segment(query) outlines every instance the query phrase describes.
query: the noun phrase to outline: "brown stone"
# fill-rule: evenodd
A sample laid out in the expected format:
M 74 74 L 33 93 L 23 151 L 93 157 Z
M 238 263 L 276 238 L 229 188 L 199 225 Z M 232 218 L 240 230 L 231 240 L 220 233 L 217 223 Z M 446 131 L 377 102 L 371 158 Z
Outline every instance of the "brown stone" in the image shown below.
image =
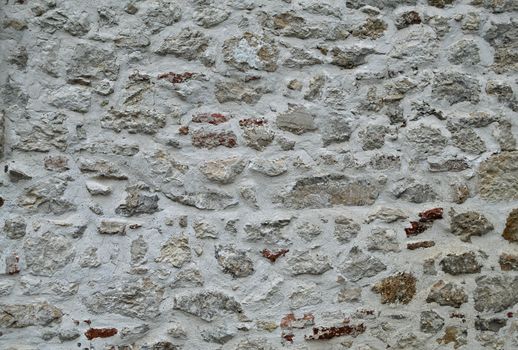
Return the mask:
M 505 227 L 503 232 L 502 237 L 510 242 L 517 242 L 518 240 L 518 207 L 517 209 L 513 209 L 511 212 L 508 216 Z
M 386 278 L 375 284 L 372 288 L 373 291 L 381 295 L 381 303 L 397 303 L 408 304 L 412 299 L 416 293 L 416 278 L 412 274 L 404 272 L 406 273 L 400 273 Z

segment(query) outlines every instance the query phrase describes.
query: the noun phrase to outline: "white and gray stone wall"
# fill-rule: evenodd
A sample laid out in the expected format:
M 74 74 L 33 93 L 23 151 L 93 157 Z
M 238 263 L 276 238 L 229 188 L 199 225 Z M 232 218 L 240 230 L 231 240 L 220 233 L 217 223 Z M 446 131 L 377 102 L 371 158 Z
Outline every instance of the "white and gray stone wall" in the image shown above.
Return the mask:
M 0 0 L 0 270 L 0 349 L 11 350 L 245 350 L 518 349 L 518 0 Z

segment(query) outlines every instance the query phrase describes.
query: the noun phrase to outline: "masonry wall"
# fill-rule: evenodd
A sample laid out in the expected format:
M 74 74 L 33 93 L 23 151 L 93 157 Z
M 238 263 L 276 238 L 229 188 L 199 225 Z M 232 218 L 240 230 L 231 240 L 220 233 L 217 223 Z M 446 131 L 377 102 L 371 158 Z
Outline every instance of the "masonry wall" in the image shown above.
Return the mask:
M 1 162 L 0 197 L 0 306 L 0 349 L 192 350 L 351 349 L 518 349 L 518 98 L 518 2 L 514 0 L 191 0 L 3 0 L 0 5 L 0 128 Z

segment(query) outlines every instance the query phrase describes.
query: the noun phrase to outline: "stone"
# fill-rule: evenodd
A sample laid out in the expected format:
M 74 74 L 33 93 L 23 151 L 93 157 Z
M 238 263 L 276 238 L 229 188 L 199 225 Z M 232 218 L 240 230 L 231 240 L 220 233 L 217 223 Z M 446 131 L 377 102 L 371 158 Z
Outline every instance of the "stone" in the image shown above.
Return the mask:
M 375 213 L 369 215 L 365 222 L 370 223 L 375 221 L 379 221 L 387 223 L 392 223 L 398 221 L 404 220 L 408 218 L 408 215 L 402 210 L 397 208 L 383 207 L 379 207 Z
M 447 127 L 452 135 L 452 141 L 453 145 L 457 147 L 461 150 L 468 153 L 477 154 L 481 154 L 486 151 L 486 146 L 484 142 L 473 129 L 454 123 L 448 122 Z
M 507 218 L 504 230 L 502 234 L 502 237 L 510 242 L 518 242 L 518 209 L 513 209 L 509 214 Z
M 95 81 L 105 79 L 113 81 L 117 79 L 119 74 L 119 67 L 114 50 L 87 43 L 79 43 L 74 46 L 74 50 L 67 67 L 66 73 L 67 79 L 69 83 L 80 83 L 89 84 Z
M 245 71 L 249 69 L 264 70 L 271 73 L 277 69 L 277 62 L 279 54 L 278 48 L 273 40 L 265 36 L 259 36 L 250 32 L 246 32 L 239 36 L 224 40 L 223 49 L 224 61 L 228 64 L 233 66 L 241 71 Z
M 158 201 L 159 199 L 157 195 L 148 195 L 138 192 L 138 190 L 130 189 L 124 203 L 120 204 L 115 210 L 115 213 L 127 217 L 143 214 L 152 214 L 160 210 L 158 206 Z
M 480 99 L 480 95 L 481 89 L 479 80 L 467 74 L 454 71 L 444 71 L 442 72 L 436 72 L 432 85 L 432 97 L 448 102 L 451 105 L 462 102 L 478 103 Z
M 193 133 L 191 139 L 192 145 L 198 148 L 203 148 L 210 149 L 222 146 L 229 148 L 237 147 L 237 138 L 233 131 L 219 131 L 215 132 L 202 129 Z
M 65 109 L 72 111 L 81 113 L 85 113 L 89 111 L 90 107 L 91 94 L 89 90 L 81 87 L 71 86 L 64 86 L 56 90 L 52 91 L 50 98 L 50 104 L 55 107 Z
M 258 151 L 263 151 L 267 146 L 271 144 L 275 136 L 274 132 L 267 126 L 267 120 L 261 119 L 247 118 L 249 119 L 243 119 L 239 121 L 240 127 L 243 132 L 243 137 L 245 140 L 247 146 Z
M 468 65 L 477 65 L 480 61 L 479 48 L 475 41 L 470 39 L 463 39 L 458 41 L 451 45 L 448 49 L 448 54 L 447 58 L 452 64 L 461 65 L 459 64 Z
M 18 239 L 23 238 L 26 234 L 26 224 L 25 220 L 20 216 L 8 218 L 4 221 L 3 231 L 8 238 L 13 239 Z
M 359 302 L 361 299 L 362 293 L 362 289 L 358 287 L 344 287 L 342 288 L 341 288 L 337 295 L 337 301 L 340 302 L 344 302 L 348 303 L 355 302 Z
M 426 299 L 426 302 L 429 303 L 435 302 L 443 306 L 451 306 L 457 308 L 468 301 L 468 296 L 463 288 L 454 283 L 450 282 L 445 282 L 442 280 L 438 280 L 432 287 Z
M 0 323 L 0 327 L 11 328 L 23 328 L 33 326 L 50 326 L 56 323 L 61 323 L 63 315 L 62 310 L 50 304 L 45 301 L 45 302 L 26 304 L 1 304 L 0 307 L 1 312 Z
M 289 304 L 291 309 L 297 309 L 301 308 L 305 306 L 316 305 L 322 303 L 322 295 L 316 283 L 306 283 L 297 286 L 294 290 L 289 296 Z
M 145 24 L 151 31 L 151 33 L 155 34 L 179 21 L 182 17 L 182 9 L 176 1 L 166 0 L 153 0 L 148 3 L 143 12 L 143 20 Z M 155 350 L 161 350 L 160 348 Z
M 331 64 L 347 69 L 352 69 L 367 63 L 366 58 L 370 55 L 376 52 L 373 48 L 367 47 L 355 46 L 343 49 L 336 47 L 330 50 L 332 57 Z
M 263 95 L 272 91 L 271 87 L 264 83 L 255 79 L 250 80 L 236 79 L 230 80 L 220 80 L 215 83 L 215 96 L 219 103 L 234 102 L 241 103 L 243 102 L 249 105 L 253 105 L 257 104 Z
M 314 224 L 310 222 L 303 222 L 296 227 L 296 231 L 299 236 L 306 242 L 310 242 L 315 239 L 320 235 L 324 232 L 323 231 L 322 228 L 318 225 Z
M 475 320 L 475 329 L 482 331 L 498 332 L 501 328 L 505 327 L 507 323 L 507 319 L 503 318 L 479 319 L 481 318 Z
M 415 24 L 419 24 L 423 21 L 422 20 L 419 13 L 415 11 L 408 11 L 398 14 L 398 15 L 395 20 L 395 25 L 398 30 L 400 30 Z
M 127 180 L 128 176 L 118 167 L 114 164 L 108 161 L 101 159 L 93 159 L 81 158 L 78 162 L 78 166 L 80 171 L 87 174 L 90 174 L 97 177 L 106 179 L 123 180 Z
M 294 251 L 291 255 L 287 262 L 290 273 L 295 276 L 304 274 L 315 275 L 320 275 L 330 270 L 331 266 L 327 255 L 323 255 L 309 251 Z
M 140 110 L 119 110 L 111 109 L 109 112 L 101 117 L 101 127 L 105 129 L 109 129 L 119 133 L 124 130 L 131 134 L 156 134 L 159 130 L 165 126 L 165 115 L 152 110 L 148 110 L 144 109 Z
M 83 268 L 95 268 L 100 266 L 101 264 L 97 254 L 97 248 L 95 247 L 89 247 L 83 251 L 83 255 L 80 257 L 79 262 L 79 266 Z
M 231 275 L 235 278 L 245 277 L 249 276 L 254 273 L 254 266 L 253 261 L 249 258 L 244 250 L 236 249 L 235 245 L 229 244 L 231 245 L 215 245 L 215 257 L 223 272 Z
M 445 272 L 451 275 L 467 274 L 478 273 L 481 271 L 482 264 L 478 260 L 474 252 L 467 252 L 460 254 L 447 254 L 446 257 L 441 260 L 440 264 L 444 272 Z
M 506 253 L 502 253 L 499 258 L 499 264 L 502 271 L 518 271 L 518 255 L 515 255 Z
M 514 200 L 518 199 L 518 188 L 515 187 L 518 180 L 518 151 L 506 152 L 492 155 L 481 162 L 478 171 L 478 179 L 479 193 L 482 198 L 489 201 L 499 201 Z
M 384 35 L 384 33 L 387 28 L 387 24 L 382 19 L 376 18 L 368 17 L 364 23 L 355 28 L 351 31 L 352 36 L 357 37 L 361 39 L 366 39 L 368 38 L 374 40 L 379 38 Z
M 340 243 L 348 243 L 357 236 L 361 229 L 361 226 L 356 222 L 350 218 L 345 216 L 341 215 L 336 217 L 334 221 L 335 222 L 333 234 L 336 240 Z
M 62 151 L 67 150 L 67 136 L 68 132 L 66 128 L 63 124 L 66 119 L 65 115 L 61 113 L 50 112 L 42 114 L 32 125 L 30 130 L 26 131 L 18 131 L 16 132 L 20 137 L 20 141 L 13 148 L 27 152 L 31 151 L 42 152 L 48 152 L 51 150 L 56 149 Z
M 502 120 L 497 123 L 496 127 L 493 131 L 492 134 L 500 146 L 501 151 L 512 151 L 517 149 L 517 143 L 512 131 L 512 124 L 507 120 Z
M 249 168 L 261 174 L 272 177 L 278 176 L 283 174 L 288 171 L 287 163 L 286 158 L 282 157 L 280 158 L 272 159 L 256 158 L 250 163 Z
M 466 159 L 452 159 L 433 161 L 435 160 L 428 159 L 429 171 L 432 172 L 460 172 L 464 170 L 469 169 L 470 167 Z
M 126 222 L 111 220 L 102 220 L 99 226 L 98 227 L 98 231 L 100 234 L 115 235 L 125 235 L 126 233 L 126 228 L 127 224 Z
M 182 269 L 175 277 L 171 285 L 172 288 L 191 288 L 200 287 L 204 285 L 204 281 L 203 277 L 198 269 L 194 268 L 188 268 L 186 269 Z
M 349 252 L 347 259 L 343 262 L 339 268 L 339 270 L 349 281 L 356 282 L 364 278 L 372 277 L 387 269 L 387 266 L 379 259 L 364 253 L 358 246 L 354 246 Z
M 432 202 L 437 200 L 439 196 L 430 184 L 426 183 L 420 183 L 412 178 L 408 178 L 402 182 L 396 183 L 392 191 L 396 198 L 405 200 L 412 203 L 421 203 Z
M 174 297 L 174 309 L 180 310 L 198 317 L 205 321 L 210 322 L 224 314 L 231 313 L 239 315 L 243 313 L 242 306 L 231 296 L 219 291 L 213 290 L 200 290 L 200 291 L 187 294 L 178 295 Z
M 199 167 L 200 170 L 205 177 L 214 182 L 224 184 L 228 184 L 234 182 L 237 177 L 242 173 L 246 166 L 246 162 L 243 158 L 236 156 L 227 158 L 212 160 L 202 163 Z
M 515 292 L 518 287 L 518 277 L 511 278 L 504 275 L 494 275 L 492 276 L 484 275 L 475 280 L 477 286 L 474 291 L 473 297 L 475 302 L 474 309 L 480 312 L 487 311 L 500 312 L 514 306 L 518 301 L 518 297 Z
M 210 28 L 216 26 L 229 18 L 231 12 L 219 7 L 215 6 L 208 6 L 202 5 L 195 9 L 193 13 L 193 19 L 196 24 L 205 28 Z
M 341 116 L 333 116 L 321 120 L 320 127 L 324 147 L 337 143 L 341 143 L 349 140 L 354 130 L 352 122 L 349 118 L 345 118 Z
M 208 190 L 209 191 L 191 192 L 186 192 L 182 194 L 165 193 L 166 197 L 176 202 L 203 210 L 222 210 L 226 208 L 234 206 L 238 204 L 238 200 L 231 195 L 222 191 Z
M 467 344 L 467 340 L 468 332 L 467 328 L 460 326 L 447 326 L 445 329 L 445 333 L 443 337 L 436 340 L 438 344 L 442 344 L 446 345 L 452 343 L 453 343 L 453 348 L 456 349 L 461 347 Z M 432 0 L 435 1 L 437 0 Z
M 254 186 L 250 185 L 244 185 L 239 188 L 241 199 L 242 197 L 245 201 L 247 205 L 254 209 L 258 209 L 260 208 L 257 201 L 257 196 L 256 189 Z
M 425 333 L 434 334 L 441 330 L 444 324 L 444 318 L 434 311 L 430 310 L 431 311 L 425 311 L 421 312 L 420 317 L 420 330 Z
M 362 149 L 367 151 L 368 150 L 380 149 L 384 145 L 385 141 L 385 136 L 391 131 L 387 126 L 383 125 L 370 124 L 364 129 L 359 132 L 359 136 L 362 141 Z
M 406 273 L 399 273 L 385 278 L 375 284 L 372 288 L 373 291 L 381 295 L 381 304 L 390 303 L 397 303 L 408 304 L 412 300 L 416 293 L 416 278 L 412 274 L 404 272 Z
M 192 257 L 191 249 L 189 245 L 189 240 L 187 236 L 181 235 L 183 236 L 173 236 L 167 240 L 160 250 L 160 256 L 154 261 L 168 263 L 177 268 L 181 268 L 183 266 L 187 263 L 191 261 Z
M 200 58 L 208 48 L 210 42 L 209 38 L 199 31 L 188 27 L 181 29 L 179 33 L 166 37 L 156 52 L 157 54 L 162 55 L 172 54 L 172 55 L 189 60 L 194 60 Z
M 211 343 L 221 344 L 225 344 L 233 338 L 235 334 L 230 328 L 223 326 L 217 326 L 216 328 L 210 329 L 205 329 L 201 331 L 201 336 L 204 341 Z
M 135 266 L 138 265 L 145 264 L 147 261 L 146 257 L 149 247 L 147 242 L 141 234 L 139 237 L 131 242 L 130 252 L 131 260 L 131 264 Z
M 418 159 L 424 159 L 431 155 L 436 155 L 442 153 L 448 142 L 448 138 L 442 134 L 439 129 L 422 124 L 414 128 L 407 130 L 406 137 Z
M 494 227 L 485 216 L 477 212 L 473 211 L 469 211 L 462 213 L 458 214 L 454 214 L 451 218 L 450 230 L 454 235 L 459 236 L 460 240 L 464 242 L 471 242 L 471 236 L 481 236 L 486 234 L 494 230 Z
M 289 49 L 290 56 L 281 64 L 284 66 L 290 68 L 302 68 L 308 66 L 317 65 L 322 63 L 322 60 L 313 55 L 310 51 L 297 47 L 293 47 Z
M 294 185 L 282 196 L 281 200 L 285 207 L 294 209 L 311 208 L 323 208 L 332 207 L 340 205 L 353 206 L 361 206 L 372 205 L 376 200 L 383 185 L 382 181 L 367 177 L 351 177 L 339 174 L 331 174 L 327 175 L 302 178 L 296 181 Z
M 157 284 L 147 277 L 140 279 L 136 279 L 110 280 L 110 283 L 101 290 L 93 291 L 83 301 L 88 311 L 96 315 L 108 313 L 131 317 L 143 320 L 148 320 L 155 319 L 160 313 L 160 308 L 164 295 L 164 287 Z
M 75 251 L 72 242 L 64 236 L 59 234 L 54 234 L 50 232 L 47 232 L 38 237 L 31 237 L 26 239 L 23 245 L 25 260 L 27 267 L 34 275 L 45 276 L 51 276 L 72 262 L 75 256 Z
M 101 195 L 99 196 L 104 196 L 108 195 L 112 193 L 112 189 L 110 186 L 104 185 L 100 183 L 92 181 L 86 181 L 85 185 L 88 191 L 92 196 L 96 196 Z
M 287 111 L 278 115 L 276 121 L 277 127 L 283 130 L 291 132 L 298 135 L 311 131 L 316 130 L 317 128 L 314 122 L 314 115 L 308 110 L 304 107 L 300 106 L 294 106 L 292 105 Z
M 275 348 L 264 338 L 247 338 L 242 340 L 238 342 L 234 348 L 233 346 L 233 350 L 274 350 Z
M 401 252 L 399 240 L 398 241 L 396 232 L 390 229 L 380 228 L 382 227 L 377 227 L 372 230 L 371 234 L 368 238 L 367 245 L 367 250 L 371 251 L 392 252 Z
M 403 70 L 407 70 L 413 67 L 415 68 L 421 66 L 434 62 L 438 58 L 439 52 L 439 42 L 436 31 L 429 27 L 425 26 L 417 26 L 409 28 L 407 31 L 400 31 L 393 42 L 393 48 L 389 51 L 388 56 L 393 64 L 394 69 L 397 67 Z

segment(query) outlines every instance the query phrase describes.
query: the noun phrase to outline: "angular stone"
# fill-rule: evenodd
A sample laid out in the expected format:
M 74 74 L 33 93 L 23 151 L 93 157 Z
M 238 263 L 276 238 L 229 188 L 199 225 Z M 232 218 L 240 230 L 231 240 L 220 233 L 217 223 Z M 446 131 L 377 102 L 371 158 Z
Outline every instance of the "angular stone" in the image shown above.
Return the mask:
M 79 266 L 83 268 L 94 268 L 98 267 L 102 264 L 101 263 L 97 254 L 97 248 L 95 247 L 88 247 L 83 253 L 79 260 Z
M 22 216 L 19 216 L 6 219 L 4 223 L 3 230 L 6 236 L 11 239 L 20 239 L 26 235 L 26 223 Z
M 85 88 L 81 87 L 73 86 L 64 86 L 60 88 L 51 92 L 50 101 L 49 103 L 54 107 L 61 108 L 76 112 L 85 113 L 89 111 L 90 105 L 91 94 L 89 90 Z
M 224 344 L 231 340 L 235 336 L 235 332 L 233 331 L 227 326 L 220 325 L 212 329 L 205 329 L 201 331 L 201 335 L 202 339 L 206 342 L 220 344 Z
M 196 24 L 205 28 L 210 28 L 215 26 L 223 22 L 229 18 L 231 12 L 219 7 L 215 6 L 207 6 L 204 4 L 195 9 L 193 13 L 193 19 Z
M 477 257 L 474 252 L 467 252 L 460 254 L 449 254 L 441 260 L 440 264 L 444 272 L 445 272 L 451 275 L 469 274 L 478 273 L 481 271 L 482 264 L 477 260 Z
M 320 275 L 331 269 L 331 267 L 328 256 L 315 253 L 310 252 L 312 251 L 294 251 L 290 258 L 287 261 L 291 274 L 295 276 L 304 274 L 315 275 Z
M 468 39 L 463 39 L 458 41 L 451 45 L 448 49 L 448 54 L 447 58 L 452 64 L 475 65 L 480 63 L 480 57 L 479 53 L 480 49 L 474 40 Z
M 392 230 L 378 227 L 373 229 L 370 236 L 368 237 L 367 248 L 370 251 L 395 252 L 401 252 L 399 240 L 398 241 L 396 232 Z
M 223 270 L 223 272 L 231 275 L 235 278 L 246 277 L 254 273 L 254 268 L 253 261 L 249 258 L 244 250 L 236 249 L 235 245 L 229 244 L 231 245 L 215 245 L 215 255 L 216 259 Z
M 455 159 L 441 160 L 435 161 L 428 159 L 429 169 L 430 172 L 459 172 L 468 169 L 470 167 L 466 159 Z
M 507 322 L 507 319 L 503 318 L 499 318 L 483 319 L 479 318 L 475 320 L 475 329 L 482 331 L 486 331 L 497 332 L 502 328 L 506 326 Z
M 518 242 L 518 207 L 517 209 L 513 209 L 509 214 L 507 218 L 506 223 L 504 230 L 502 234 L 502 237 L 510 242 Z
M 344 142 L 349 140 L 351 136 L 354 131 L 354 127 L 351 120 L 342 116 L 332 116 L 322 120 L 320 128 L 321 130 L 323 144 L 325 147 L 335 143 L 339 143 Z
M 420 24 L 422 21 L 420 16 L 418 12 L 414 11 L 407 11 L 399 14 L 395 20 L 395 24 L 397 29 L 400 30 L 414 24 Z
M 420 330 L 425 333 L 435 334 L 443 327 L 444 323 L 444 318 L 434 311 L 425 311 L 421 312 L 420 319 Z
M 0 307 L 1 314 L 0 319 L 0 326 L 7 328 L 23 328 L 33 326 L 49 326 L 55 323 L 61 323 L 63 312 L 56 307 L 45 302 L 39 302 L 41 303 L 21 304 L 1 304 Z
M 502 0 L 498 1 L 492 0 L 472 0 L 471 5 L 475 6 L 479 6 L 490 10 L 494 13 L 498 13 L 514 11 L 518 11 L 518 5 L 515 1 L 511 0 Z
M 431 155 L 436 155 L 442 153 L 448 142 L 448 138 L 442 134 L 439 129 L 421 124 L 415 128 L 408 130 L 406 136 L 407 139 L 419 159 L 424 159 Z
M 390 303 L 397 303 L 408 304 L 412 299 L 416 293 L 416 279 L 411 273 L 398 273 L 398 274 L 390 276 L 381 280 L 372 287 L 373 291 L 381 295 L 381 304 Z
M 376 220 L 383 222 L 390 223 L 402 220 L 409 218 L 408 217 L 403 210 L 396 208 L 385 207 L 381 207 L 374 213 L 369 215 L 367 220 L 365 220 L 366 223 L 370 223 Z
M 380 38 L 383 34 L 387 28 L 387 24 L 382 19 L 376 18 L 368 17 L 365 22 L 360 25 L 352 30 L 352 36 L 357 37 L 361 39 L 366 39 L 368 38 L 374 40 Z
M 367 125 L 365 129 L 364 129 L 359 132 L 359 136 L 362 141 L 362 150 L 372 150 L 382 148 L 385 142 L 385 137 L 390 131 L 389 127 L 383 125 L 370 124 L 372 125 Z
M 279 241 L 284 239 L 283 234 L 283 228 L 287 227 L 291 223 L 291 218 L 273 218 L 270 220 L 268 220 L 257 223 L 246 223 L 243 228 L 246 236 L 246 240 L 251 241 L 261 241 L 265 243 L 275 244 Z
M 228 184 L 233 182 L 237 177 L 244 169 L 246 165 L 246 161 L 242 158 L 237 156 L 227 158 L 207 161 L 201 164 L 199 168 L 203 175 L 213 182 L 224 184 Z
M 256 189 L 254 186 L 248 185 L 244 185 L 239 188 L 241 199 L 242 197 L 245 201 L 247 205 L 254 209 L 259 209 L 259 206 L 257 200 L 257 196 Z
M 208 47 L 210 39 L 201 32 L 187 27 L 182 29 L 179 33 L 167 37 L 160 46 L 156 53 L 162 55 L 170 54 L 189 60 L 193 60 L 201 57 Z
M 387 266 L 378 258 L 365 254 L 358 246 L 354 246 L 350 251 L 346 260 L 340 265 L 339 271 L 352 282 L 356 282 L 364 278 L 372 277 L 387 269 Z
M 454 0 L 428 0 L 428 4 L 432 6 L 438 7 L 439 8 L 443 8 L 447 5 L 453 4 Z
M 518 188 L 516 184 L 518 183 L 518 150 L 511 152 L 503 152 L 493 155 L 481 162 L 478 172 L 479 186 L 479 194 L 483 199 L 491 201 L 499 201 L 514 200 L 518 199 Z
M 126 233 L 126 229 L 127 223 L 125 222 L 110 220 L 103 220 L 100 223 L 99 227 L 98 225 L 98 231 L 100 234 L 115 235 L 125 235 Z
M 323 232 L 322 228 L 318 225 L 314 224 L 310 222 L 303 222 L 297 226 L 296 231 L 297 233 L 304 241 L 309 242 L 313 240 L 317 237 L 323 233 Z
M 447 283 L 442 280 L 438 280 L 432 287 L 427 297 L 426 302 L 429 303 L 435 302 L 443 306 L 447 305 L 453 307 L 458 308 L 464 303 L 468 302 L 468 296 L 465 292 L 463 288 L 454 283 L 450 282 Z
M 238 204 L 238 200 L 230 194 L 224 192 L 212 190 L 197 192 L 186 192 L 182 194 L 177 195 L 172 193 L 165 193 L 166 197 L 167 197 L 173 201 L 189 206 L 195 207 L 202 210 L 222 210 L 229 207 L 234 206 Z
M 256 158 L 251 162 L 249 167 L 253 170 L 264 175 L 272 177 L 281 175 L 287 172 L 288 168 L 286 158 L 282 157 L 283 158 L 272 159 Z
M 256 79 L 249 80 L 245 79 L 241 79 L 237 80 L 220 80 L 215 83 L 215 91 L 214 89 L 215 96 L 219 103 L 232 102 L 242 103 L 243 102 L 250 105 L 255 105 L 261 98 L 264 94 L 272 91 L 272 88 L 267 84 L 261 81 L 257 81 Z
M 215 148 L 219 146 L 223 146 L 228 148 L 232 148 L 237 146 L 237 138 L 233 131 L 209 131 L 204 129 L 200 129 L 193 133 L 191 139 L 192 145 L 199 148 L 203 148 L 210 149 Z
M 116 80 L 119 74 L 119 68 L 114 50 L 106 49 L 90 43 L 79 43 L 74 46 L 74 50 L 69 62 L 66 73 L 68 82 L 73 83 L 77 83 L 90 84 L 92 81 L 97 80 L 107 79 L 112 81 Z
M 388 55 L 393 63 L 394 68 L 396 67 L 407 70 L 413 67 L 419 67 L 434 62 L 437 58 L 439 54 L 439 42 L 436 31 L 427 26 L 416 26 L 406 31 L 401 31 L 400 33 L 393 42 L 393 47 Z
M 277 63 L 279 52 L 275 42 L 271 39 L 265 36 L 260 36 L 246 31 L 243 35 L 225 40 L 223 47 L 223 53 L 225 62 L 243 71 L 250 69 L 263 70 L 270 72 L 277 70 Z
M 362 178 L 358 177 L 351 177 L 339 174 L 332 174 L 330 175 L 318 176 L 299 179 L 280 199 L 286 207 L 295 209 L 310 208 L 325 208 L 339 205 L 358 206 L 372 205 L 376 201 L 382 186 L 381 181 L 366 177 Z
M 395 187 L 392 192 L 396 198 L 400 198 L 409 202 L 414 203 L 421 203 L 432 202 L 438 199 L 438 195 L 435 191 L 430 184 L 424 183 L 418 183 L 415 179 L 409 178 L 401 183 L 396 183 Z
M 290 55 L 283 63 L 283 66 L 290 68 L 301 68 L 307 66 L 317 65 L 322 63 L 322 60 L 314 56 L 311 52 L 302 48 L 294 47 L 289 49 Z
M 502 253 L 499 258 L 499 263 L 502 271 L 518 271 L 518 255 L 515 255 L 506 253 Z
M 84 173 L 91 174 L 97 177 L 108 179 L 120 180 L 124 180 L 128 179 L 128 176 L 112 163 L 108 161 L 101 159 L 93 159 L 81 158 L 78 162 L 78 166 L 80 171 Z
M 244 119 L 240 120 L 239 124 L 243 132 L 243 137 L 245 140 L 247 146 L 258 151 L 263 151 L 267 146 L 271 144 L 275 136 L 274 132 L 267 126 L 267 122 L 263 119 L 257 119 L 252 118 L 248 119 Z
M 182 14 L 182 9 L 176 1 L 170 0 L 154 0 L 147 3 L 142 17 L 145 24 L 151 31 L 154 34 L 159 32 L 163 29 L 181 20 Z M 162 350 L 158 348 L 155 350 Z
M 162 262 L 169 263 L 176 268 L 180 268 L 192 259 L 192 255 L 191 250 L 189 244 L 189 240 L 187 236 L 173 236 L 161 247 L 160 252 L 160 256 L 155 260 L 158 262 Z
M 471 128 L 450 122 L 448 122 L 447 127 L 452 135 L 452 141 L 453 145 L 457 147 L 461 150 L 468 153 L 477 154 L 481 154 L 486 151 L 486 146 L 484 142 L 472 128 Z
M 453 343 L 453 348 L 456 349 L 461 347 L 467 344 L 467 340 L 468 332 L 467 328 L 462 326 L 447 326 L 445 329 L 445 333 L 443 337 L 436 340 L 438 344 L 443 344 L 447 346 L 451 343 Z M 435 1 L 442 1 L 440 0 L 432 0 Z
M 108 313 L 131 317 L 144 320 L 149 320 L 154 319 L 160 315 L 160 305 L 163 299 L 164 293 L 164 288 L 154 282 L 148 277 L 140 279 L 111 280 L 109 284 L 103 290 L 92 292 L 83 301 L 89 311 L 94 314 L 103 314 Z
M 136 190 L 129 190 L 129 191 L 124 203 L 120 204 L 115 210 L 115 213 L 123 216 L 128 217 L 137 215 L 142 214 L 151 214 L 156 212 L 160 210 L 158 206 L 158 201 L 159 199 L 157 195 L 146 195 L 141 193 Z
M 355 302 L 359 302 L 361 299 L 362 293 L 362 289 L 358 287 L 344 287 L 342 288 L 341 288 L 337 296 L 337 301 L 340 302 L 344 302 L 348 303 Z
M 234 348 L 233 346 L 233 350 L 274 350 L 275 348 L 268 342 L 266 338 L 248 338 L 242 340 L 238 342 Z
M 417 0 L 386 0 L 351 0 L 346 3 L 347 8 L 360 9 L 365 6 L 369 7 L 369 6 L 378 8 L 379 9 L 386 9 L 384 8 L 390 9 L 394 8 L 398 6 L 407 5 L 409 6 L 416 5 Z
M 110 129 L 118 133 L 124 130 L 131 134 L 154 134 L 166 125 L 166 116 L 155 111 L 143 109 L 144 110 L 119 110 L 111 109 L 109 112 L 101 117 L 101 128 Z
M 146 255 L 148 251 L 148 244 L 141 234 L 141 236 L 131 242 L 130 252 L 131 258 L 131 264 L 135 266 L 138 265 L 144 264 L 147 262 Z
M 25 260 L 27 267 L 33 274 L 43 276 L 51 276 L 59 270 L 71 263 L 75 256 L 75 251 L 71 242 L 71 241 L 62 235 L 47 232 L 39 237 L 31 237 L 26 240 L 23 245 Z
M 174 298 L 174 309 L 180 310 L 199 317 L 203 320 L 210 322 L 214 320 L 214 319 L 227 313 L 242 314 L 243 310 L 240 304 L 233 297 L 218 291 L 212 290 L 201 290 L 203 291 L 194 292 L 187 294 L 179 295 Z
M 369 47 L 354 46 L 349 48 L 341 49 L 337 47 L 331 49 L 332 60 L 331 58 L 331 64 L 347 69 L 352 69 L 362 65 L 366 63 L 366 57 L 371 54 L 373 54 L 377 51 Z
M 514 306 L 518 301 L 518 296 L 516 292 L 518 285 L 518 277 L 511 278 L 505 275 L 500 275 L 486 276 L 488 275 L 479 277 L 475 280 L 477 285 L 473 295 L 474 295 L 474 309 L 480 312 L 487 311 L 500 312 Z
M 316 305 L 322 303 L 322 294 L 318 287 L 316 283 L 306 283 L 297 286 L 293 292 L 289 296 L 289 301 L 290 309 L 297 309 L 305 306 Z
M 108 195 L 112 193 L 112 188 L 109 186 L 104 185 L 100 183 L 91 181 L 86 181 L 85 185 L 89 193 L 93 196 L 101 195 L 102 196 Z
M 214 239 L 218 238 L 219 234 L 218 230 L 217 229 L 214 225 L 207 221 L 199 220 L 201 221 L 197 221 L 193 224 L 193 228 L 195 233 L 196 238 L 202 239 L 206 238 L 210 238 Z
M 186 269 L 182 269 L 175 277 L 171 284 L 171 288 L 191 288 L 200 287 L 204 285 L 204 281 L 203 277 L 198 269 L 194 268 L 188 268 Z
M 277 116 L 276 123 L 279 128 L 299 135 L 311 131 L 316 130 L 317 128 L 314 123 L 314 115 L 304 107 L 300 106 L 295 106 L 291 105 L 287 112 L 282 113 Z
M 60 113 L 49 112 L 42 115 L 37 118 L 32 125 L 31 130 L 27 131 L 18 131 L 16 132 L 20 137 L 20 141 L 13 148 L 25 151 L 47 152 L 55 148 L 61 151 L 67 150 L 67 129 L 63 124 L 67 118 L 64 114 Z
M 460 239 L 465 242 L 471 242 L 471 236 L 481 236 L 486 234 L 494 230 L 494 226 L 490 223 L 486 217 L 479 213 L 474 211 L 469 211 L 459 214 L 453 215 L 451 219 L 450 229 L 453 234 L 459 236 Z
M 478 79 L 464 73 L 453 71 L 442 71 L 436 73 L 432 85 L 432 97 L 446 101 L 451 105 L 462 102 L 479 103 L 481 88 Z
M 335 222 L 334 230 L 333 234 L 336 240 L 341 243 L 348 243 L 357 236 L 361 229 L 360 225 L 352 219 L 342 215 L 335 218 L 334 222 Z

